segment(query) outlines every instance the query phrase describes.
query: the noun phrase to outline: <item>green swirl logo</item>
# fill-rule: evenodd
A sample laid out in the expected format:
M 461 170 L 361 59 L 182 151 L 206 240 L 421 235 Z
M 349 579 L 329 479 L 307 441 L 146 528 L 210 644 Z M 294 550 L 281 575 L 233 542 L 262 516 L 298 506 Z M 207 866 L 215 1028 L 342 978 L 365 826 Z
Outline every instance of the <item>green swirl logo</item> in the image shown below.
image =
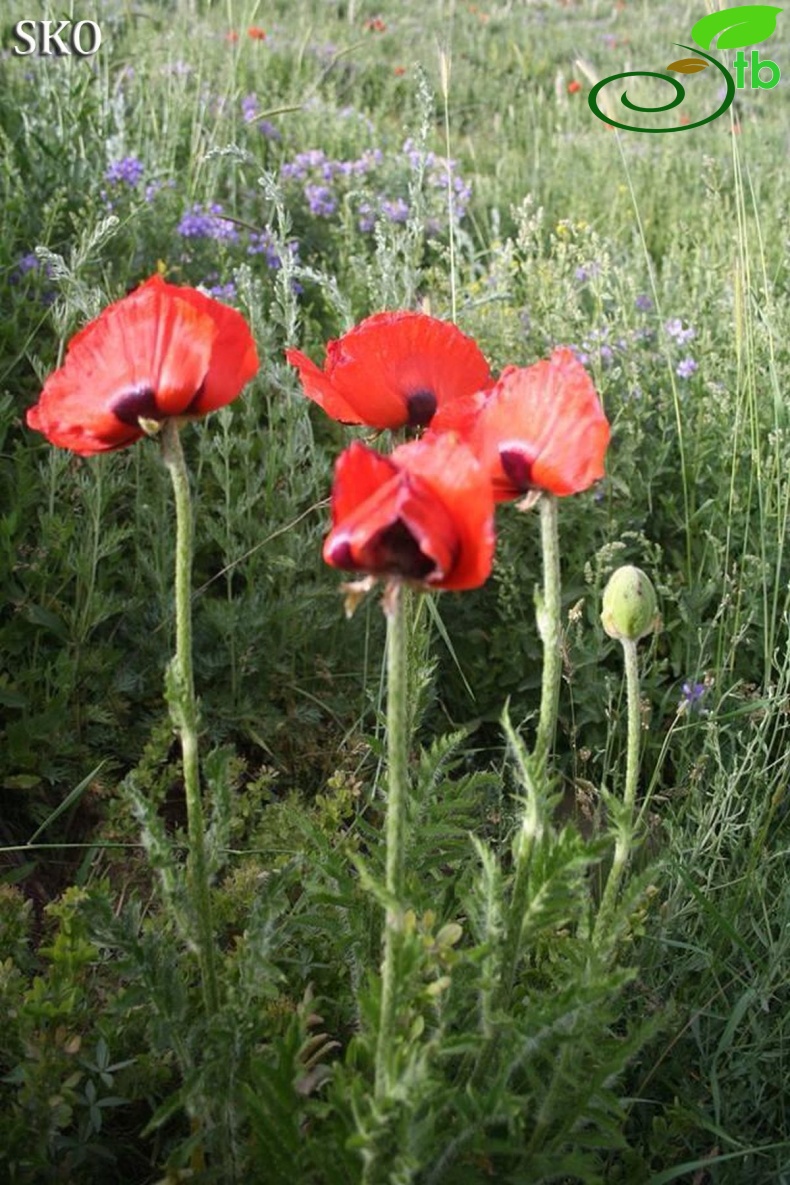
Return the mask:
M 667 73 L 643 70 L 628 71 L 606 77 L 595 84 L 589 94 L 588 103 L 594 115 L 609 125 L 622 130 L 658 134 L 690 130 L 715 120 L 731 106 L 737 89 L 744 89 L 748 71 L 751 89 L 771 89 L 779 82 L 780 71 L 775 62 L 760 59 L 756 50 L 752 50 L 750 61 L 742 52 L 743 46 L 752 46 L 772 35 L 775 30 L 777 17 L 783 9 L 770 5 L 743 5 L 712 13 L 696 22 L 692 29 L 692 37 L 706 49 L 711 48 L 714 39 L 718 38 L 716 49 L 739 49 L 733 63 L 734 77 L 729 69 L 707 53 L 691 46 L 675 43 L 695 56 L 670 63 L 665 69 L 684 74 L 697 73 L 711 66 L 721 74 L 725 85 L 725 96 L 713 113 L 695 121 L 664 128 L 645 128 L 621 121 L 608 114 L 599 106 L 598 97 L 603 88 L 620 80 L 640 77 L 658 79 L 669 84 L 675 94 L 668 102 L 653 106 L 643 106 L 631 100 L 626 89 L 620 96 L 621 105 L 632 112 L 659 114 L 673 110 L 683 102 L 686 92 L 682 83 Z M 762 75 L 763 70 L 770 70 L 770 78 L 766 80 Z

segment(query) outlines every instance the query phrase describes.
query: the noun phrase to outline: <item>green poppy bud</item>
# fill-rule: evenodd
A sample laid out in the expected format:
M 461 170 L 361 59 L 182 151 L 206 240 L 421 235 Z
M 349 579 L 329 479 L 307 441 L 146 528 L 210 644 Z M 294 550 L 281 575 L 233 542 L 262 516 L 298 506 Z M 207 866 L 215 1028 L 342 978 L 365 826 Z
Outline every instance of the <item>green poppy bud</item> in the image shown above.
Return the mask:
M 636 641 L 650 633 L 656 628 L 658 621 L 657 603 L 655 591 L 649 578 L 641 569 L 628 565 L 617 569 L 609 579 L 603 594 L 603 610 L 601 616 L 602 625 L 607 634 L 615 639 Z

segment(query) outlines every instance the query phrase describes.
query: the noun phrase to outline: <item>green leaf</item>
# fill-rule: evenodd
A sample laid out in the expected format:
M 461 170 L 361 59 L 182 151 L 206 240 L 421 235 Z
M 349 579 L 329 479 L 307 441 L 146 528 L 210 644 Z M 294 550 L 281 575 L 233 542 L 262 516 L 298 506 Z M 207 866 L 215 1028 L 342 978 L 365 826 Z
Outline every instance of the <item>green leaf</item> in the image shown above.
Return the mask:
M 41 784 L 41 778 L 35 775 L 27 774 L 19 774 L 17 775 L 10 775 L 3 779 L 2 785 L 4 789 L 25 791 L 34 789 Z
M 106 763 L 104 758 L 79 784 L 72 789 L 66 797 L 37 829 L 28 841 L 28 845 L 33 845 L 43 832 L 66 811 L 79 800 Z
M 724 1154 L 704 1157 L 677 1165 L 650 1178 L 648 1185 L 667 1185 L 696 1171 L 706 1171 L 711 1167 L 752 1154 L 759 1153 L 763 1154 L 774 1150 L 783 1149 L 787 1146 L 785 1142 L 771 1144 L 759 1145 Z
M 20 865 L 7 870 L 0 874 L 0 885 L 5 884 L 17 884 L 21 882 L 33 872 L 36 867 L 36 863 L 31 860 Z
M 767 39 L 775 32 L 778 15 L 783 9 L 772 5 L 745 5 L 712 13 L 696 22 L 691 31 L 691 35 L 697 43 L 705 49 L 710 49 L 713 41 L 718 36 L 717 49 L 735 49 L 756 44 Z

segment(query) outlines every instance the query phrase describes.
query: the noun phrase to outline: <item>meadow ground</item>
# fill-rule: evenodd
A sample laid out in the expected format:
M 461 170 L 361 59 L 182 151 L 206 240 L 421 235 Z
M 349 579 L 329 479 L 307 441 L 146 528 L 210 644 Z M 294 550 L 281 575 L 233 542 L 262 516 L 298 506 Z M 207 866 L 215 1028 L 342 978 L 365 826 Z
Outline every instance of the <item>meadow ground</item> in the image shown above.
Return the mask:
M 673 134 L 616 131 L 589 109 L 595 81 L 628 70 L 665 71 L 708 9 L 675 3 L 253 0 L 71 3 L 66 14 L 102 31 L 96 54 L 25 54 L 14 23 L 38 14 L 7 0 L 0 14 L 0 857 L 0 1179 L 15 1182 L 472 1183 L 476 1182 L 755 1185 L 790 1183 L 790 1069 L 784 1040 L 790 942 L 788 695 L 790 273 L 788 267 L 790 27 L 783 14 L 751 40 L 788 78 L 757 88 L 752 57 L 729 110 L 705 124 L 725 93 L 712 67 L 686 77 L 683 105 L 640 121 Z M 495 374 L 570 346 L 591 375 L 613 430 L 603 480 L 559 502 L 562 679 L 555 746 L 547 764 L 533 750 L 545 668 L 532 593 L 544 570 L 538 514 L 500 505 L 493 575 L 478 589 L 415 598 L 408 622 L 408 791 L 398 901 L 383 850 L 393 718 L 386 715 L 385 617 L 374 594 L 345 619 L 338 573 L 321 561 L 335 458 L 353 438 L 388 451 L 390 436 L 334 423 L 303 395 L 287 346 L 322 361 L 325 343 L 381 309 L 416 309 L 455 323 L 478 343 Z M 239 399 L 183 430 L 196 519 L 192 604 L 213 949 L 203 943 L 178 743 L 162 687 L 174 645 L 172 494 L 156 440 L 86 459 L 49 445 L 24 419 L 74 332 L 152 274 L 205 290 L 243 313 L 257 341 L 261 369 Z M 600 625 L 602 590 L 618 565 L 641 567 L 657 589 L 661 623 L 639 643 L 637 815 L 621 806 L 633 765 L 621 650 Z M 638 102 L 666 103 L 666 84 L 629 83 Z M 631 856 L 622 884 L 608 871 L 623 849 Z M 619 90 L 612 82 L 600 102 L 611 116 Z M 390 967 L 380 968 L 385 908 Z

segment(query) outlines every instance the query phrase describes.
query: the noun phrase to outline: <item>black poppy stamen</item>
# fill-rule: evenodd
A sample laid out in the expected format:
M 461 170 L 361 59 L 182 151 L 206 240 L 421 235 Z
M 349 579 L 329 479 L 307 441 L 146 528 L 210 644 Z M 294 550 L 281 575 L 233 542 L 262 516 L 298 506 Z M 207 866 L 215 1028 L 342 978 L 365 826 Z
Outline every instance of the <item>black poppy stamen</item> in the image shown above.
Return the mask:
M 371 570 L 380 573 L 387 573 L 418 581 L 425 580 L 436 568 L 436 562 L 422 552 L 413 534 L 400 518 L 372 538 L 369 545 L 369 551 L 372 558 Z
M 531 487 L 532 460 L 522 449 L 512 448 L 500 448 L 499 453 L 502 468 L 505 474 L 514 487 L 520 491 L 525 492 Z
M 120 396 L 112 406 L 112 412 L 122 422 L 137 429 L 139 419 L 143 419 L 159 421 L 165 418 L 157 406 L 154 390 L 150 387 L 145 387 L 129 391 Z
M 204 393 L 205 387 L 205 378 L 198 388 L 192 400 L 186 409 L 184 410 L 183 415 L 188 416 L 195 413 L 195 409 L 198 407 Z
M 332 545 L 329 560 L 333 565 L 341 569 L 348 570 L 354 570 L 358 568 L 358 565 L 354 563 L 353 555 L 351 546 L 347 538 L 340 538 Z
M 407 426 L 414 428 L 427 426 L 435 414 L 437 406 L 437 399 L 434 393 L 428 389 L 424 389 L 407 396 L 406 401 L 408 412 Z

